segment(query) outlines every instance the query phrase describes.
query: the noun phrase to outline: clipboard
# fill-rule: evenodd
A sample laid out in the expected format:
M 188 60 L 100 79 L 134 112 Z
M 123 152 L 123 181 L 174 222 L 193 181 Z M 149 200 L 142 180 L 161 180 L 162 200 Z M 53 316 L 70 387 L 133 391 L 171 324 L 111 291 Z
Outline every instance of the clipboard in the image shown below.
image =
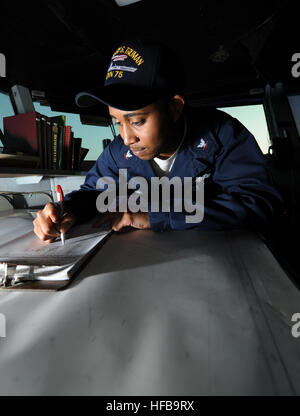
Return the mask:
M 72 281 L 74 276 L 95 251 L 100 247 L 112 233 L 110 225 L 106 223 L 99 228 L 92 227 L 97 218 L 95 218 L 87 223 L 73 226 L 65 236 L 65 245 L 62 245 L 59 239 L 52 243 L 45 243 L 36 236 L 33 230 L 33 224 L 34 214 L 27 210 L 10 210 L 9 212 L 1 213 L 0 218 L 1 239 L 0 244 L 0 290 L 48 290 L 52 291 L 59 290 L 65 287 Z

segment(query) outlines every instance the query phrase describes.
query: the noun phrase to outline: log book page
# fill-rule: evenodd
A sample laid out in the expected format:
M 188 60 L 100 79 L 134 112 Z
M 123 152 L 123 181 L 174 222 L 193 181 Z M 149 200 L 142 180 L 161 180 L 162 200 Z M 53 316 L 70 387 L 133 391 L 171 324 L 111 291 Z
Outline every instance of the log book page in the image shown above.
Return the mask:
M 71 275 L 79 266 L 99 243 L 112 232 L 110 227 L 106 224 L 100 228 L 92 227 L 96 220 L 94 219 L 90 222 L 72 227 L 65 235 L 65 245 L 62 245 L 60 238 L 52 243 L 46 243 L 40 240 L 35 234 L 33 230 L 33 216 L 29 211 L 19 210 L 15 210 L 0 216 L 0 278 L 5 272 L 5 267 L 9 264 L 10 269 L 9 273 L 14 274 L 14 277 L 20 280 L 28 278 L 30 280 L 63 280 L 68 279 Z

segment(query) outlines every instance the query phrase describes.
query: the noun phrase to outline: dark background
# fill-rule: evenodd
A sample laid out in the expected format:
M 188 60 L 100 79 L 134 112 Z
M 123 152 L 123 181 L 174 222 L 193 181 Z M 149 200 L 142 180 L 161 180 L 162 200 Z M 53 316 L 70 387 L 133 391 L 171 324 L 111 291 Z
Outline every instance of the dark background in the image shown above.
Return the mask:
M 102 85 L 111 55 L 124 39 L 140 36 L 154 38 L 173 48 L 183 59 L 187 75 L 186 96 L 190 101 L 200 105 L 205 104 L 231 105 L 246 101 L 254 103 L 261 100 L 262 90 L 267 83 L 271 85 L 281 81 L 289 94 L 300 92 L 300 78 L 293 78 L 291 73 L 293 53 L 300 52 L 298 40 L 299 16 L 294 4 L 287 1 L 244 1 L 146 0 L 124 7 L 118 7 L 114 0 L 87 0 L 79 2 L 68 0 L 21 1 L 2 0 L 0 7 L 1 22 L 0 29 L 0 52 L 5 54 L 7 63 L 7 77 L 0 79 L 0 91 L 7 93 L 12 85 L 19 84 L 34 90 L 45 91 L 47 99 L 53 110 L 79 113 L 74 101 L 75 93 Z M 101 107 L 79 111 L 94 114 L 106 114 L 106 107 Z

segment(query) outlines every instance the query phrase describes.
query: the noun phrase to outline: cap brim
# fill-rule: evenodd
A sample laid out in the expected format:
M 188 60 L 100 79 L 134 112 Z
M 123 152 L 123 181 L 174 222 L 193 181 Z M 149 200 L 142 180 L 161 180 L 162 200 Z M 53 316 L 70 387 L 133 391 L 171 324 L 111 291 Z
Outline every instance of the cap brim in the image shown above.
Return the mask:
M 149 89 L 124 85 L 109 85 L 101 88 L 86 92 L 82 92 L 76 95 L 76 104 L 80 107 L 89 107 L 94 106 L 100 103 L 113 107 L 120 110 L 128 111 L 135 110 L 146 107 L 146 106 L 151 104 L 170 93 L 171 92 L 165 90 Z

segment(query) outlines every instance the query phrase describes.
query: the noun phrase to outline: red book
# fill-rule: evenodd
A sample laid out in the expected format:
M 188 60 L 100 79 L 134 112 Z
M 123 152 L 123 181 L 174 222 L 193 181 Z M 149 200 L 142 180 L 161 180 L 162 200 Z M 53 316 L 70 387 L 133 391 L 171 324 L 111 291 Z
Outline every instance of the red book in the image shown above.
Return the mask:
M 66 169 L 71 169 L 72 151 L 72 135 L 71 126 L 67 125 L 66 127 L 65 125 L 65 136 L 64 147 L 64 151 L 63 158 L 64 156 L 63 168 Z
M 38 128 L 36 119 L 39 115 L 35 112 L 29 112 L 31 113 L 20 114 L 13 116 L 3 118 L 4 131 L 4 135 L 3 144 L 6 152 L 22 152 L 26 154 L 35 155 L 39 155 L 39 145 Z

